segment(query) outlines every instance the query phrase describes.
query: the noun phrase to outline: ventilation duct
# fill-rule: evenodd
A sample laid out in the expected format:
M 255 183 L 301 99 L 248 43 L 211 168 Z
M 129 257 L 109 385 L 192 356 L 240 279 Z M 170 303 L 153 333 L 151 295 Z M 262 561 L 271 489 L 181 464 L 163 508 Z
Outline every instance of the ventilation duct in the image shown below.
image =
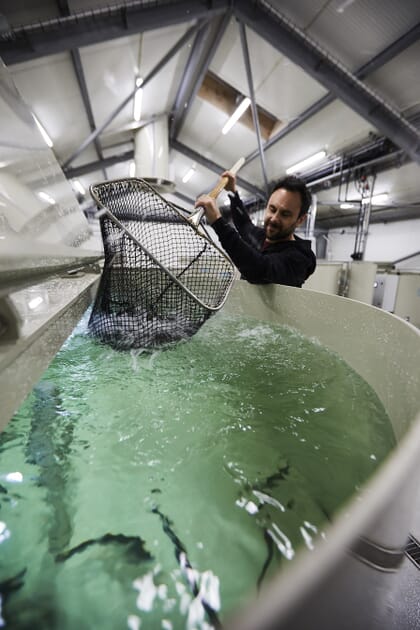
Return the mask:
M 165 193 L 173 192 L 175 188 L 175 184 L 169 178 L 169 147 L 168 120 L 166 116 L 162 116 L 143 127 L 136 133 L 134 141 L 135 143 L 134 160 L 135 164 L 135 176 L 145 180 L 155 188 L 158 192 Z

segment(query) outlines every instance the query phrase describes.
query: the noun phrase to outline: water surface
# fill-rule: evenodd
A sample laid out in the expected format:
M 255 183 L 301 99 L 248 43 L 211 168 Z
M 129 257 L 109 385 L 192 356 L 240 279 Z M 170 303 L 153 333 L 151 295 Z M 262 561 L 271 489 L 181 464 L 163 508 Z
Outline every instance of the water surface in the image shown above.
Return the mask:
M 86 335 L 86 315 L 0 437 L 0 529 L 2 616 L 7 628 L 48 630 L 215 628 L 226 615 L 293 560 L 299 547 L 313 548 L 336 512 L 380 464 L 394 444 L 393 432 L 382 405 L 370 387 L 334 353 L 287 327 L 262 323 L 250 318 L 228 316 L 222 312 L 210 319 L 193 338 L 157 352 L 118 352 Z

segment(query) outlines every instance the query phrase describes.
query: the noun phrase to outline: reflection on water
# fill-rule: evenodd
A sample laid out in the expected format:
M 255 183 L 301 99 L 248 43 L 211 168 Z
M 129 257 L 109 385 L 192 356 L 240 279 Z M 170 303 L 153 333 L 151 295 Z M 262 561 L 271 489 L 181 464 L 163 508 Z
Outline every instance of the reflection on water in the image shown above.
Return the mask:
M 381 462 L 395 443 L 390 424 L 376 395 L 339 357 L 290 329 L 227 316 L 222 312 L 211 318 L 193 338 L 160 352 L 118 352 L 91 339 L 86 333 L 86 316 L 0 438 L 1 570 L 2 616 L 7 627 L 54 629 L 217 628 L 229 612 L 267 583 L 276 571 L 288 566 L 301 546 L 313 550 L 335 512 Z

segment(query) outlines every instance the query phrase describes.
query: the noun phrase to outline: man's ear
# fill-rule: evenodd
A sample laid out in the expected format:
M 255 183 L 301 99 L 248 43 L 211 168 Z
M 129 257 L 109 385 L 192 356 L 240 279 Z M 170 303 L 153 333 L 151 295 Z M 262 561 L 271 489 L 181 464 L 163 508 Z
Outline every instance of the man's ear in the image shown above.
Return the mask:
M 299 217 L 298 218 L 296 224 L 298 226 L 302 225 L 308 216 L 306 212 L 305 214 Z

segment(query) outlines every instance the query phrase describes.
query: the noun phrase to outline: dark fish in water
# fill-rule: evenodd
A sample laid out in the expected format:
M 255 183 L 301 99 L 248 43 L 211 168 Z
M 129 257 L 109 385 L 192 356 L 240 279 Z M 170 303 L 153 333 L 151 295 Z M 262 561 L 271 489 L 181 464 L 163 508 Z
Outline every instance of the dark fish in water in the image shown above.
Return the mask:
M 208 316 L 202 317 L 197 322 L 179 315 L 163 317 L 152 316 L 144 311 L 113 313 L 96 311 L 91 317 L 89 323 L 89 334 L 117 350 L 128 350 L 136 348 L 148 348 L 153 349 L 168 345 L 190 337 L 196 333 Z
M 181 568 L 192 569 L 192 566 L 189 561 L 186 549 L 184 545 L 175 532 L 173 528 L 173 524 L 157 507 L 153 507 L 152 512 L 159 515 L 164 531 L 173 543 L 175 548 L 175 555 L 177 560 L 181 566 Z M 213 627 L 220 630 L 222 626 L 216 611 L 201 597 L 201 603 Z M 193 578 L 192 582 L 189 578 L 189 583 L 192 591 L 195 597 L 199 594 L 199 587 Z
M 13 577 L 7 579 L 0 582 L 0 593 L 4 598 L 11 593 L 19 589 L 23 586 L 24 582 L 23 578 L 27 570 L 26 568 L 25 568 Z
M 55 558 L 56 562 L 63 562 L 65 561 L 74 555 L 82 552 L 92 545 L 105 545 L 114 544 L 126 546 L 126 552 L 133 562 L 154 560 L 150 553 L 146 550 L 144 541 L 139 536 L 126 536 L 122 534 L 112 534 L 108 533 L 103 536 L 95 539 L 90 539 L 79 544 L 71 549 L 56 555 Z

